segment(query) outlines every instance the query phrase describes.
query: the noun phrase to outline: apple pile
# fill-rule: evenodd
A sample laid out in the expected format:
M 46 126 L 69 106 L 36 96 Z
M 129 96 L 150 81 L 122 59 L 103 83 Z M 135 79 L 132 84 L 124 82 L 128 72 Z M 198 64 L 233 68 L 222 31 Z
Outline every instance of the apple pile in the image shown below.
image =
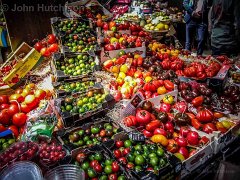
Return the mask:
M 45 57 L 50 57 L 51 55 L 59 50 L 59 46 L 58 45 L 56 36 L 53 34 L 49 34 L 46 38 L 42 40 L 37 42 L 34 46 L 35 49 L 39 52 Z
M 65 150 L 63 149 L 62 145 L 58 145 L 57 143 L 53 141 L 50 143 L 44 142 L 46 141 L 41 141 L 40 144 L 39 153 L 40 163 L 44 165 L 50 166 L 53 165 L 64 158 L 66 154 Z
M 8 129 L 12 130 L 13 134 L 17 138 L 19 134 L 19 129 L 21 129 L 25 125 L 27 118 L 27 113 L 28 113 L 39 106 L 40 101 L 46 98 L 50 95 L 49 93 L 41 89 L 38 89 L 35 84 L 31 83 L 27 85 L 26 85 L 24 89 L 17 89 L 14 94 L 13 94 L 9 96 L 5 95 L 1 95 L 0 98 L 0 132 L 4 131 L 4 130 Z
M 37 144 L 33 142 L 19 142 L 15 143 L 7 149 L 7 150 L 0 154 L 0 169 L 3 169 L 6 165 L 17 161 L 21 161 L 30 160 L 35 157 L 37 153 L 39 148 Z

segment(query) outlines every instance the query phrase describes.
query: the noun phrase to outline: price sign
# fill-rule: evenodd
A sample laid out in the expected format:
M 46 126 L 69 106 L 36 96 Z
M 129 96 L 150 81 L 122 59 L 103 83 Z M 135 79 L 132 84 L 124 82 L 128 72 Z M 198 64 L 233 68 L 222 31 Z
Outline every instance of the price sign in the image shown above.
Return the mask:
M 143 142 L 145 141 L 145 138 L 143 134 L 130 132 L 129 137 L 132 141 Z

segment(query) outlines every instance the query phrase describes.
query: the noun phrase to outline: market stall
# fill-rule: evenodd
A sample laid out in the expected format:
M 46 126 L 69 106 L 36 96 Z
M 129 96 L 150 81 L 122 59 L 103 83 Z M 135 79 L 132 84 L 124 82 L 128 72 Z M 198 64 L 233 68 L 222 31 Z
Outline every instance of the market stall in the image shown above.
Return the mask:
M 154 6 L 155 1 L 119 1 L 109 10 L 96 0 L 65 3 L 64 17 L 50 17 L 49 22 L 53 32 L 32 45 L 23 42 L 0 68 L 0 179 L 7 179 L 18 173 L 33 179 L 98 179 L 102 180 L 109 179 L 181 179 L 204 175 L 199 170 L 208 167 L 210 172 L 214 162 L 218 162 L 222 157 L 224 150 L 239 142 L 240 109 L 239 58 L 231 59 L 225 56 L 211 57 L 199 57 L 185 51 L 178 42 L 173 24 L 182 22 L 182 13 L 178 8 L 168 7 L 167 2 L 159 2 Z M 167 44 L 164 42 L 170 37 L 174 39 Z

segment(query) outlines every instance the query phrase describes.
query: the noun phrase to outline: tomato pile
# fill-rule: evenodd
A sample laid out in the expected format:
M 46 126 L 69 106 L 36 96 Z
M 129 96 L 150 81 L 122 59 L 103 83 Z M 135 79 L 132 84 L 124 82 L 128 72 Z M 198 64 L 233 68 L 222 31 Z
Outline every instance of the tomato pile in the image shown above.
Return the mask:
M 127 179 L 126 176 L 121 170 L 120 166 L 118 162 L 113 160 L 108 157 L 104 156 L 105 155 L 101 152 L 87 153 L 81 152 L 77 154 L 76 159 L 77 164 L 85 171 L 85 178 L 88 179 L 96 178 L 103 179 L 118 179 L 122 180 Z
M 46 38 L 42 40 L 37 42 L 34 46 L 35 49 L 39 52 L 45 57 L 50 57 L 51 55 L 59 50 L 59 46 L 58 45 L 56 36 L 53 34 L 49 34 Z
M 156 174 L 158 174 L 158 171 L 162 168 L 166 166 L 167 166 L 168 162 L 166 159 L 164 150 L 160 147 L 155 144 L 148 144 L 135 142 L 128 139 L 124 140 L 118 140 L 116 141 L 112 151 L 114 156 L 126 169 L 126 171 L 130 170 L 134 170 L 137 173 L 143 171 L 152 171 Z
M 5 95 L 1 95 L 0 98 L 0 132 L 4 131 L 4 130 L 8 129 L 12 130 L 13 134 L 17 138 L 19 134 L 19 129 L 21 132 L 21 128 L 25 125 L 27 118 L 27 113 L 36 108 L 37 108 L 41 100 L 45 99 L 50 94 L 42 89 L 38 89 L 33 83 L 26 85 L 24 89 L 17 89 L 14 94 L 13 94 L 9 96 Z

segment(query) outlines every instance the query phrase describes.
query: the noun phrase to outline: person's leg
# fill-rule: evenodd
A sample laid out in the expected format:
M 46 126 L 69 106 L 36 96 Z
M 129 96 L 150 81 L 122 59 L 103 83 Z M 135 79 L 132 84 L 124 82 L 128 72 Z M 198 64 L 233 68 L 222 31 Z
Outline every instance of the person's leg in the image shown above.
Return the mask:
M 205 24 L 201 24 L 203 23 L 197 25 L 197 27 L 198 44 L 197 51 L 197 55 L 202 55 L 204 48 L 204 41 L 207 28 L 207 25 Z
M 189 51 L 191 51 L 191 45 L 193 36 L 192 38 L 193 35 L 194 25 L 190 20 L 190 22 L 186 24 L 186 38 L 185 49 Z

